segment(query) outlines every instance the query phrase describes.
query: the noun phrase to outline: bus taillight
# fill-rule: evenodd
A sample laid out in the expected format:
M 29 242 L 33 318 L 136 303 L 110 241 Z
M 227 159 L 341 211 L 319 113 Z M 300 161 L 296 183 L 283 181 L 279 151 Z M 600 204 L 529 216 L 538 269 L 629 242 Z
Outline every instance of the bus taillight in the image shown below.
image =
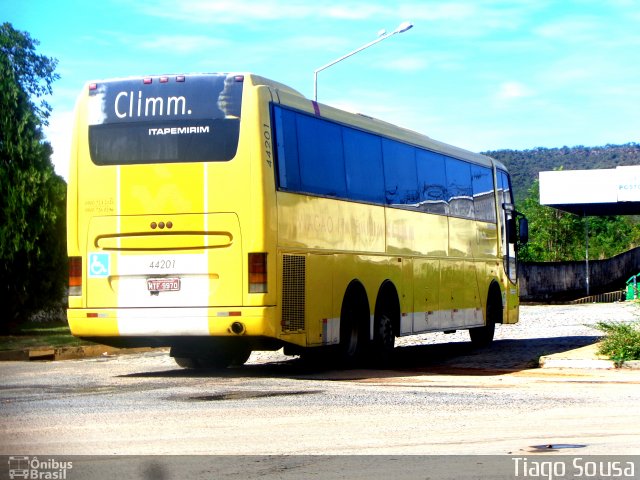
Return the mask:
M 249 267 L 249 293 L 267 293 L 267 253 L 249 253 L 248 261 Z
M 69 296 L 82 296 L 82 257 L 69 257 Z

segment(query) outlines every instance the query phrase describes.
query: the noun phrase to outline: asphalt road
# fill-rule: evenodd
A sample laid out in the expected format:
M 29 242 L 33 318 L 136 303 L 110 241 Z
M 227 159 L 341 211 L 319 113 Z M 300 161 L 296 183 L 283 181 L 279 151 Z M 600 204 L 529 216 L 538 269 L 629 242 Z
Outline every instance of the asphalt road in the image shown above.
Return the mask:
M 599 333 L 588 326 L 599 320 L 634 320 L 639 309 L 619 304 L 567 307 L 524 307 L 520 325 L 499 327 L 493 346 L 473 351 L 464 332 L 453 336 L 431 335 L 399 340 L 393 367 L 386 370 L 318 370 L 275 352 L 253 354 L 247 365 L 221 372 L 197 372 L 180 369 L 165 352 L 53 362 L 0 362 L 0 455 L 174 455 L 197 454 L 242 455 L 345 455 L 462 454 L 533 455 L 569 445 L 561 454 L 640 454 L 640 371 L 598 371 L 535 369 L 538 356 L 591 344 Z

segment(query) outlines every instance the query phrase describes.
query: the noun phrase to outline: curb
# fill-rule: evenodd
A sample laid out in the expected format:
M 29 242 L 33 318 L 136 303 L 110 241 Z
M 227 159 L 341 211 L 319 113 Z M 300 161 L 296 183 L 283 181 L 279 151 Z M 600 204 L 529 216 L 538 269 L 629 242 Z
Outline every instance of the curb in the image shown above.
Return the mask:
M 620 366 L 616 366 L 615 362 L 597 353 L 599 346 L 598 342 L 595 344 L 569 351 L 539 357 L 539 368 L 546 368 L 592 369 L 605 370 L 613 370 L 617 369 L 626 370 L 640 370 L 640 361 L 631 361 L 623 362 Z
M 159 349 L 150 347 L 132 348 L 119 348 L 102 345 L 90 345 L 86 346 L 66 347 L 52 348 L 54 347 L 40 347 L 17 350 L 5 351 L 0 351 L 0 361 L 19 361 L 46 360 L 51 361 L 77 359 L 140 353 L 154 351 Z

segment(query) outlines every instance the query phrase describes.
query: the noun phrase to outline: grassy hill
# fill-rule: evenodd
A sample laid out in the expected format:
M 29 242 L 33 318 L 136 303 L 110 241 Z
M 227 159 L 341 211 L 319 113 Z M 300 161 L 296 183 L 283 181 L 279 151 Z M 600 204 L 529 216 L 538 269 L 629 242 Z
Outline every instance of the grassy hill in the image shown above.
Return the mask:
M 549 171 L 561 168 L 565 170 L 583 170 L 613 168 L 620 166 L 640 165 L 640 143 L 629 143 L 622 145 L 608 145 L 600 147 L 588 147 L 582 146 L 554 148 L 537 148 L 529 150 L 501 150 L 482 152 L 505 164 L 511 173 L 513 185 L 518 203 L 522 201 L 527 195 L 528 190 L 540 171 Z

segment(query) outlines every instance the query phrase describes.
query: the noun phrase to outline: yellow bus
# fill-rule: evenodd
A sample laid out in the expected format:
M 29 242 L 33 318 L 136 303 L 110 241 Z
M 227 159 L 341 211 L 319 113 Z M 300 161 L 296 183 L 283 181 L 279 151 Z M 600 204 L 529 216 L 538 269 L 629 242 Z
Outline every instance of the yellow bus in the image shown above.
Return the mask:
M 69 326 L 76 336 L 113 346 L 166 346 L 182 367 L 220 367 L 243 364 L 254 350 L 284 349 L 286 354 L 303 355 L 318 352 L 346 363 L 361 359 L 388 357 L 397 337 L 428 332 L 468 329 L 472 343 L 487 344 L 493 339 L 495 323 L 516 323 L 519 309 L 516 275 L 516 215 L 507 168 L 494 160 L 366 116 L 346 112 L 309 100 L 287 86 L 252 74 L 192 74 L 113 79 L 88 83 L 76 105 L 68 193 L 68 251 L 70 259 Z

